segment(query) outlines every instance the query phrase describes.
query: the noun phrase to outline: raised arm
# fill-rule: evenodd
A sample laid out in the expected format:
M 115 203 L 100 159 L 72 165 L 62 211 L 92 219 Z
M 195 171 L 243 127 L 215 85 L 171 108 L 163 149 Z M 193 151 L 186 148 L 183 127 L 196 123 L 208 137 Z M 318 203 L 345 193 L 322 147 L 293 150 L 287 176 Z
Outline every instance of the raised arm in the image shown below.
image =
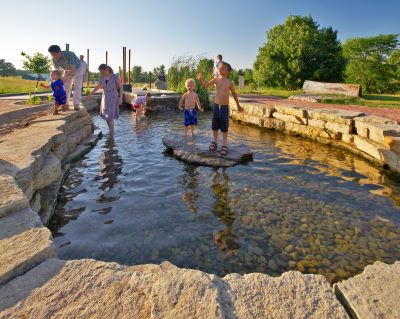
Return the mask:
M 40 86 L 48 89 L 52 87 L 49 85 L 45 85 L 44 83 L 40 83 Z
M 202 73 L 199 73 L 198 75 L 198 79 L 200 82 L 203 88 L 207 88 L 212 85 L 215 84 L 215 80 L 214 78 L 211 80 L 207 82 L 205 82 L 203 78 Z
M 232 82 L 230 86 L 230 90 L 233 97 L 235 101 L 239 112 L 242 112 L 244 109 L 240 106 L 239 102 L 235 89 L 233 82 Z

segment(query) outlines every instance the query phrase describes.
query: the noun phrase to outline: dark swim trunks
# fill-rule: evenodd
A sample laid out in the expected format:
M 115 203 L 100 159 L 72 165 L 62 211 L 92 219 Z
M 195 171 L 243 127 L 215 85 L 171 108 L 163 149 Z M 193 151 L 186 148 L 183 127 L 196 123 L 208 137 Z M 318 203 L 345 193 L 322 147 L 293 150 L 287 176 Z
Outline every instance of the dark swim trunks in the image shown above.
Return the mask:
M 197 124 L 197 114 L 195 109 L 185 109 L 184 112 L 184 126 L 198 125 Z
M 229 122 L 229 106 L 227 105 L 220 105 L 214 104 L 213 110 L 212 129 L 212 130 L 216 131 L 220 130 L 223 132 L 228 132 Z
M 61 79 L 56 80 L 51 83 L 51 88 L 53 92 L 53 96 L 57 105 L 62 105 L 66 104 L 66 102 L 67 98 L 65 89 L 63 83 Z

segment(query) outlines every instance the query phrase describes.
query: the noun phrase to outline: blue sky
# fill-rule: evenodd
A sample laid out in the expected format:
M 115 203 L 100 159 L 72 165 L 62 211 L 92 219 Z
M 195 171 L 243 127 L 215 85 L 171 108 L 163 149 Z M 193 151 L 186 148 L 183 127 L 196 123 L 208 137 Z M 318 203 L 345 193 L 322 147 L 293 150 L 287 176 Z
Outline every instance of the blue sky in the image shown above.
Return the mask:
M 87 47 L 91 50 L 90 69 L 95 70 L 99 64 L 105 62 L 105 50 L 109 50 L 109 64 L 117 70 L 122 61 L 122 46 L 132 49 L 132 65 L 141 65 L 146 71 L 161 64 L 169 66 L 174 56 L 187 55 L 203 55 L 213 59 L 219 52 L 235 69 L 252 67 L 259 48 L 266 40 L 266 31 L 278 23 L 283 23 L 288 15 L 311 15 L 322 26 L 331 26 L 338 31 L 339 39 L 343 41 L 350 37 L 361 37 L 392 33 L 400 33 L 400 0 L 278 0 L 226 0 L 212 1 L 154 0 L 150 1 L 140 0 L 85 1 L 45 0 L 32 1 L 28 0 L 0 0 L 1 11 L 0 28 L 0 57 L 14 64 L 17 68 L 21 67 L 20 51 L 47 53 L 47 49 L 50 44 L 59 44 L 63 49 L 66 43 L 70 43 L 70 50 L 78 54 L 86 54 Z

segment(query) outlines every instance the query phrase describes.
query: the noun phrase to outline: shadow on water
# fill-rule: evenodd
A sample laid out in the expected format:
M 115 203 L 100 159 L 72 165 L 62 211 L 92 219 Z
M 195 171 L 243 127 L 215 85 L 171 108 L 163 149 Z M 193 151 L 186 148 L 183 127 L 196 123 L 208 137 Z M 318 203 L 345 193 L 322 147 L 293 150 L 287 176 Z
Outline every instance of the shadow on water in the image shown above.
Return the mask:
M 276 132 L 266 131 L 232 122 L 230 128 L 230 140 L 245 144 L 254 151 L 252 163 L 223 169 L 189 165 L 177 160 L 166 153 L 161 141 L 162 136 L 183 131 L 181 114 L 154 115 L 136 124 L 131 112 L 122 112 L 114 140 L 104 139 L 83 159 L 72 166 L 59 195 L 59 202 L 50 225 L 60 258 L 90 258 L 127 264 L 158 263 L 167 260 L 181 267 L 193 268 L 216 274 L 260 272 L 276 276 L 287 270 L 294 270 L 325 275 L 331 283 L 361 272 L 365 266 L 378 260 L 390 263 L 400 259 L 400 183 L 358 156 L 337 148 L 319 144 L 311 140 L 289 136 Z M 209 113 L 200 114 L 198 132 L 211 138 Z M 95 116 L 94 123 L 106 132 L 105 123 Z

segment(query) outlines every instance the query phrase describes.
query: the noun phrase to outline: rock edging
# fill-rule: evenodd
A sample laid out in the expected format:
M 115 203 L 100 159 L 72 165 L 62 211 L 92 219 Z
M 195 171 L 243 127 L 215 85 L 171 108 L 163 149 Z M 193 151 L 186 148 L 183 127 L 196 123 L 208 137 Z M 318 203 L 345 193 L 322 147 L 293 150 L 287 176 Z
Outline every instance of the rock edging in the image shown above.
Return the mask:
M 277 102 L 266 105 L 249 101 L 240 102 L 245 112 L 237 112 L 235 101 L 231 101 L 230 117 L 241 122 L 255 125 L 263 128 L 281 131 L 314 139 L 322 143 L 335 145 L 349 150 L 363 157 L 380 166 L 388 168 L 394 172 L 400 173 L 400 125 L 395 121 L 373 115 L 366 115 L 362 112 L 326 108 L 312 109 L 306 107 Z

